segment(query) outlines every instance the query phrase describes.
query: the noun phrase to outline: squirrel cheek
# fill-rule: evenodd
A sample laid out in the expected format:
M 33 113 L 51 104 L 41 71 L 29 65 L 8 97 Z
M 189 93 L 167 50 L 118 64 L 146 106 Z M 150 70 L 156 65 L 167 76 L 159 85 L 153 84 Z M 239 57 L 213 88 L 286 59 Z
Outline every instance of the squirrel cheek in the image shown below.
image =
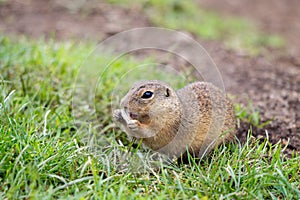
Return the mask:
M 151 120 L 149 115 L 143 115 L 139 117 L 139 121 L 143 124 L 145 125 L 149 125 L 151 121 Z

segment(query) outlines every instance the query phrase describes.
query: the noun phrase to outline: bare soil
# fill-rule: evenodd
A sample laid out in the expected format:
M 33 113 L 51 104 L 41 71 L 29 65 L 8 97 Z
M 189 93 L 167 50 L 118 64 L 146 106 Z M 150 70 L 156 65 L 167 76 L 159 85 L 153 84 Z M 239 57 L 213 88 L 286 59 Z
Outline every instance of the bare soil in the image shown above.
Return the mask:
M 271 123 L 262 129 L 254 129 L 253 135 L 257 137 L 266 137 L 266 129 L 272 143 L 280 142 L 284 145 L 288 144 L 286 152 L 290 154 L 292 150 L 300 151 L 300 42 L 299 38 L 300 0 L 291 0 L 287 2 L 279 0 L 266 0 L 262 1 L 256 0 L 227 0 L 223 1 L 213 0 L 200 0 L 200 4 L 208 9 L 216 10 L 225 15 L 246 17 L 258 25 L 264 31 L 281 35 L 287 39 L 287 48 L 283 51 L 270 50 L 263 56 L 251 57 L 232 50 L 227 50 L 220 41 L 203 41 L 198 38 L 216 63 L 222 74 L 226 88 L 229 92 L 237 97 L 237 101 L 247 104 L 247 99 L 253 102 L 253 106 L 260 110 L 263 122 L 272 119 Z M 95 1 L 90 8 L 80 6 L 72 3 L 68 0 L 59 1 L 53 0 L 44 1 L 34 0 L 11 0 L 0 4 L 0 32 L 12 34 L 21 34 L 31 37 L 54 37 L 60 39 L 84 38 L 86 39 L 101 40 L 111 35 L 130 28 L 147 26 L 151 25 L 146 16 L 138 9 L 132 8 L 128 9 L 108 4 L 103 1 Z M 239 138 L 244 139 L 250 124 L 243 123 L 238 133 Z
M 277 0 L 226 0 L 222 1 L 214 0 L 198 0 L 199 4 L 204 8 L 213 10 L 221 13 L 226 16 L 240 16 L 252 22 L 262 30 L 267 33 L 281 35 L 286 41 L 286 45 L 284 53 L 272 50 L 270 50 L 266 56 L 251 57 L 239 56 L 235 52 L 217 51 L 210 51 L 211 54 L 218 64 L 224 75 L 225 82 L 232 84 L 227 87 L 229 91 L 235 94 L 246 94 L 260 111 L 264 120 L 273 119 L 272 123 L 263 129 L 268 130 L 270 140 L 274 143 L 279 141 L 284 145 L 289 144 L 287 152 L 294 150 L 300 152 L 300 42 L 299 38 L 300 28 L 300 1 L 296 0 L 285 1 Z M 263 130 L 255 130 L 254 136 L 265 135 Z
M 70 39 L 75 38 L 101 40 L 108 36 L 130 28 L 139 27 L 143 27 L 149 25 L 147 18 L 142 14 L 135 12 L 131 12 L 131 10 L 108 4 L 103 1 L 98 1 L 96 0 L 92 2 L 92 7 L 90 8 L 80 4 L 83 1 L 60 0 L 10 0 L 0 4 L 0 31 L 7 33 L 27 35 L 28 36 L 36 38 L 41 37 L 54 37 L 58 39 Z
M 297 60 L 299 56 L 300 50 L 300 42 L 299 38 L 300 28 L 300 4 L 299 0 L 291 0 L 287 1 L 277 0 L 225 0 L 221 1 L 217 0 L 198 0 L 199 4 L 203 7 L 207 9 L 211 9 L 219 12 L 226 16 L 241 16 L 245 19 L 247 19 L 251 22 L 255 23 L 260 29 L 267 33 L 274 34 L 278 34 L 283 36 L 287 41 L 287 47 L 286 51 Z M 300 64 L 300 61 L 298 59 L 298 65 Z

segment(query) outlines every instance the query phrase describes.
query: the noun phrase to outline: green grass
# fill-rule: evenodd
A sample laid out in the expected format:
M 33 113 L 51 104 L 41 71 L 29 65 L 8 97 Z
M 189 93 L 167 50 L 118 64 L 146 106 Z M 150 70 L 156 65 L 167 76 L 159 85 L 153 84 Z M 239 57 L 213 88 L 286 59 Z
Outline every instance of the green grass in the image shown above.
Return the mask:
M 153 25 L 174 29 L 185 30 L 195 34 L 204 39 L 218 39 L 223 41 L 230 48 L 244 51 L 251 54 L 257 54 L 262 52 L 266 48 L 279 48 L 284 46 L 284 40 L 280 37 L 276 35 L 265 34 L 257 29 L 250 21 L 235 17 L 225 17 L 211 11 L 200 8 L 194 0 L 188 0 L 184 1 L 176 0 L 167 0 L 163 1 L 157 0 L 138 0 L 132 1 L 108 0 L 108 2 L 128 7 L 134 7 L 139 9 L 146 13 Z
M 123 73 L 131 69 L 135 69 L 139 62 L 133 58 L 127 57 L 121 58 L 112 64 L 110 68 L 102 74 L 101 83 L 95 92 L 97 112 L 97 126 L 81 127 L 75 125 L 72 113 L 73 109 L 71 104 L 73 92 L 72 88 L 75 82 L 75 78 L 81 71 L 79 83 L 89 84 L 91 74 L 79 70 L 82 63 L 95 46 L 91 44 L 79 44 L 70 42 L 36 41 L 0 36 L 0 174 L 0 199 L 105 199 L 189 199 L 193 198 L 206 199 L 263 199 L 300 199 L 300 158 L 297 154 L 288 159 L 282 153 L 284 146 L 270 144 L 267 139 L 263 141 L 258 141 L 250 137 L 245 145 L 231 144 L 220 147 L 213 152 L 211 156 L 205 157 L 200 164 L 190 158 L 190 164 L 186 165 L 167 164 L 159 163 L 160 168 L 155 168 L 148 163 L 144 163 L 147 150 L 137 149 L 131 142 L 126 140 L 123 133 L 119 130 L 112 128 L 111 111 L 114 91 L 122 91 L 122 87 L 126 88 L 132 84 L 130 80 L 141 78 L 154 78 L 147 73 L 141 75 L 141 71 L 134 70 L 126 76 L 127 83 L 119 79 Z M 92 54 L 87 63 L 91 66 L 97 66 L 102 73 L 104 68 L 101 63 L 110 58 L 102 55 Z M 163 77 L 170 81 L 175 80 L 173 84 L 179 87 L 185 83 L 185 79 L 175 79 L 176 74 L 162 72 L 158 70 L 154 75 Z M 93 148 L 86 143 L 86 136 L 96 136 L 97 140 L 89 141 Z M 144 60 L 140 63 L 149 64 L 153 60 Z M 137 166 L 145 169 L 137 172 Z M 83 104 L 87 97 L 82 96 Z

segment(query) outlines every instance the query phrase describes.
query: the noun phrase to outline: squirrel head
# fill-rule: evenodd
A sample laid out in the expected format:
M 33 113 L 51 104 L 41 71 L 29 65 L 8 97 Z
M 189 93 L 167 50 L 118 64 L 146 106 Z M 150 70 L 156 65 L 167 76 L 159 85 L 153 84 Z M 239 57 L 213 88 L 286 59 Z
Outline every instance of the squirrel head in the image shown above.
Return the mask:
M 135 83 L 133 87 L 129 91 L 121 101 L 121 106 L 125 111 L 131 119 L 134 119 L 145 125 L 149 124 L 152 122 L 160 122 L 161 125 L 165 122 L 174 120 L 169 118 L 176 118 L 176 114 L 179 118 L 180 113 L 180 109 L 181 105 L 178 97 L 174 89 L 164 82 L 155 80 L 150 81 L 143 81 Z

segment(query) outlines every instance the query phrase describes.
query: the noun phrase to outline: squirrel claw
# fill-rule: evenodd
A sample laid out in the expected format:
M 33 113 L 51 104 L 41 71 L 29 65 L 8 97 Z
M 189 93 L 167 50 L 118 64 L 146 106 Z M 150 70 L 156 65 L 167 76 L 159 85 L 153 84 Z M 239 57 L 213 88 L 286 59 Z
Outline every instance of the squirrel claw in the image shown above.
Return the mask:
M 130 120 L 127 125 L 127 126 L 130 130 L 135 132 L 138 131 L 139 126 L 139 122 L 136 120 Z
M 114 122 L 115 121 L 120 121 L 122 118 L 121 111 L 119 110 L 114 110 L 113 115 Z

